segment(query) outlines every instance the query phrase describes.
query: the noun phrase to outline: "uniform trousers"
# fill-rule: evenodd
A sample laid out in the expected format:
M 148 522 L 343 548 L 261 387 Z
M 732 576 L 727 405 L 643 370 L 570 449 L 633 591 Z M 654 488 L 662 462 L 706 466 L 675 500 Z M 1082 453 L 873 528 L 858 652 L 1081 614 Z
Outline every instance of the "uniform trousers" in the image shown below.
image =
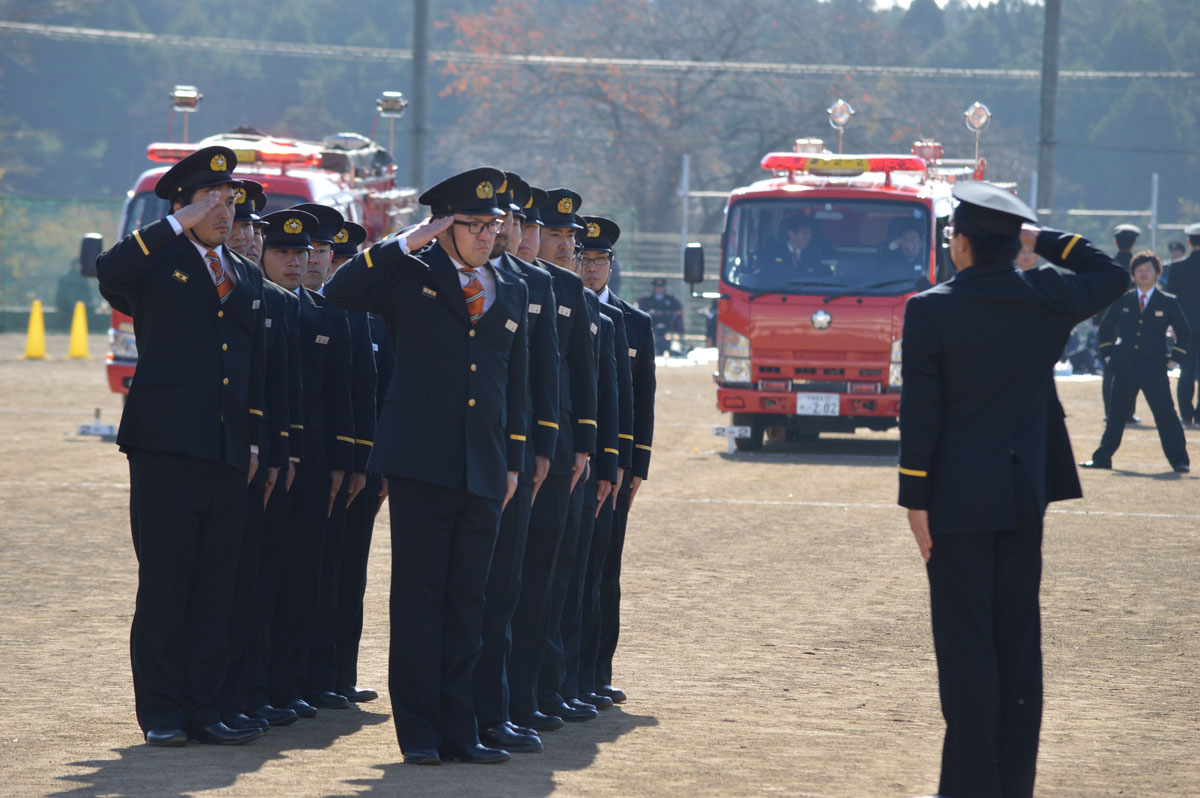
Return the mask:
M 233 601 L 228 628 L 229 650 L 229 665 L 217 701 L 222 717 L 229 717 L 245 711 L 249 679 L 250 659 L 248 646 L 259 590 L 259 570 L 262 542 L 262 533 L 265 517 L 263 480 L 257 478 L 247 487 L 247 502 L 245 532 L 237 562 Z
M 619 640 L 620 624 L 620 602 L 621 598 L 620 577 L 623 551 L 629 514 L 631 490 L 623 489 L 618 494 L 616 506 L 613 512 L 611 537 L 600 579 L 599 613 L 600 617 L 599 638 L 594 677 L 597 686 L 612 685 L 613 661 Z
M 559 691 L 565 677 L 564 644 L 562 625 L 571 587 L 580 567 L 581 543 L 584 534 L 583 507 L 590 483 L 594 493 L 595 469 L 591 466 L 587 480 L 581 479 L 569 498 L 567 517 L 551 586 L 547 637 L 542 665 L 538 677 L 537 697 L 539 705 L 553 708 L 561 704 L 564 698 Z M 587 531 L 590 546 L 591 525 L 587 524 Z
M 367 578 L 368 561 L 374 525 L 379 505 L 379 493 L 383 480 L 379 475 L 368 474 L 365 486 L 356 499 L 347 509 L 338 588 L 338 602 L 335 628 L 336 638 L 336 677 L 333 689 L 356 686 L 358 682 L 358 658 L 363 625 L 363 607 Z
M 538 710 L 538 679 L 549 633 L 549 610 L 553 577 L 560 550 L 570 496 L 570 476 L 551 473 L 544 481 L 532 506 L 522 573 L 521 591 L 511 623 L 512 647 L 508 670 L 511 718 L 518 723 Z
M 320 572 L 311 642 L 308 651 L 308 662 L 304 683 L 304 693 L 309 694 L 335 690 L 337 673 L 337 621 L 340 598 L 340 577 L 348 514 L 347 502 L 350 473 L 347 471 L 326 522 L 322 549 L 320 553 Z M 356 505 L 363 497 L 361 492 L 355 499 Z
M 321 573 L 321 558 L 324 548 L 330 482 L 329 471 L 308 460 L 299 463 L 291 491 L 286 524 L 280 545 L 279 580 L 270 640 L 271 648 L 269 677 L 272 704 L 281 708 L 294 699 L 303 698 L 307 680 L 308 655 L 313 635 Z
M 474 684 L 477 718 L 481 729 L 509 721 L 509 703 L 508 665 L 512 648 L 512 620 L 521 592 L 522 570 L 531 513 L 532 485 L 522 476 L 517 491 L 502 513 L 498 538 L 494 549 L 486 586 L 482 633 L 482 652 L 475 669 Z
M 1200 319 L 1193 320 L 1189 315 L 1188 320 L 1193 329 L 1192 340 L 1188 343 L 1182 345 L 1187 347 L 1187 353 L 1180 359 L 1180 375 L 1177 385 L 1177 394 L 1179 405 L 1179 412 L 1185 422 L 1191 422 L 1197 420 L 1197 408 L 1193 401 L 1197 380 L 1200 376 Z
M 1113 386 L 1115 374 L 1114 370 L 1106 363 L 1103 368 L 1102 377 L 1102 396 L 1106 420 L 1111 415 L 1110 411 L 1112 406 Z M 1123 422 L 1131 420 L 1136 410 L 1136 392 L 1130 404 L 1128 415 L 1123 420 Z
M 932 553 L 927 569 L 942 712 L 946 722 L 939 794 L 956 798 L 1029 798 L 1033 793 L 1043 697 L 1038 593 L 1041 573 L 1042 517 L 1028 479 L 1014 462 L 1013 487 L 1017 522 L 1013 529 L 992 532 L 960 534 L 934 532 Z
M 1093 455 L 1093 461 L 1100 463 L 1110 463 L 1113 455 L 1119 446 L 1124 432 L 1124 422 L 1116 420 L 1127 418 L 1123 413 L 1125 408 L 1131 407 L 1137 393 L 1140 389 L 1151 408 L 1164 454 L 1172 466 L 1189 463 L 1183 429 L 1172 402 L 1168 376 L 1165 370 L 1151 374 L 1135 375 L 1116 374 L 1113 385 L 1112 408 L 1100 445 Z
M 580 644 L 577 671 L 577 687 L 579 695 L 592 693 L 609 681 L 598 682 L 596 676 L 601 634 L 601 581 L 611 545 L 614 516 L 614 502 L 611 494 L 605 501 L 595 522 L 591 548 L 587 561 L 586 578 L 580 600 Z M 567 682 L 571 680 L 569 660 Z
M 257 582 L 254 603 L 245 609 L 251 618 L 247 642 L 247 682 L 245 707 L 255 709 L 271 703 L 269 672 L 273 623 L 276 610 L 283 547 L 289 542 L 286 529 L 290 493 L 287 489 L 287 471 L 282 469 L 265 511 L 262 527 L 262 541 L 257 573 Z
M 449 488 L 411 479 L 388 477 L 393 561 L 390 600 L 389 690 L 398 741 L 402 751 L 478 744 L 472 676 L 480 651 L 486 581 L 500 522 L 500 502 L 475 495 L 463 489 Z
M 142 729 L 200 727 L 220 721 L 216 698 L 228 665 L 228 623 L 246 510 L 246 473 L 226 465 L 175 453 L 136 449 L 128 454 L 131 484 L 131 524 L 136 533 L 139 584 L 129 642 L 138 721 Z

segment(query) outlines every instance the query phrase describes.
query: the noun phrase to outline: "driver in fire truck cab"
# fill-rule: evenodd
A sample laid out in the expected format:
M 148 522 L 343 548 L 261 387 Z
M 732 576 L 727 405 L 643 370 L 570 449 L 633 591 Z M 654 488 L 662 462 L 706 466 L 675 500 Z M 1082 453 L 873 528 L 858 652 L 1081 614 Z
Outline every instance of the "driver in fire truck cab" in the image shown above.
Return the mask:
M 821 234 L 817 220 L 803 213 L 789 213 L 784 217 L 778 246 L 768 253 L 761 265 L 773 276 L 787 279 L 799 277 L 828 277 L 832 272 L 836 255 L 832 242 Z

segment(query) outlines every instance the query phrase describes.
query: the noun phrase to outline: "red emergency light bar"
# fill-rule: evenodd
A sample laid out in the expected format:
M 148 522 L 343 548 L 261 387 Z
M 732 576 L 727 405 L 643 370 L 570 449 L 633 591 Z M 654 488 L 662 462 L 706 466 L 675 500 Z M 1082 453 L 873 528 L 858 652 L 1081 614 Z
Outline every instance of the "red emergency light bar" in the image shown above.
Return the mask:
M 854 176 L 869 172 L 883 173 L 887 174 L 898 171 L 925 172 L 927 164 L 923 158 L 915 156 L 889 155 L 857 155 L 853 156 L 804 154 L 787 152 L 776 152 L 765 155 L 761 162 L 762 168 L 772 171 L 805 172 L 821 176 Z
M 196 152 L 199 148 L 199 144 L 163 143 L 151 143 L 147 149 L 147 156 L 149 160 L 162 163 L 174 163 Z
M 240 164 L 260 163 L 278 165 L 291 165 L 320 166 L 323 158 L 320 151 L 310 147 L 301 148 L 291 144 L 283 144 L 272 142 L 251 149 L 232 147 Z M 175 163 L 200 149 L 200 144 L 164 143 L 152 143 L 147 150 L 147 157 L 152 161 L 164 163 Z

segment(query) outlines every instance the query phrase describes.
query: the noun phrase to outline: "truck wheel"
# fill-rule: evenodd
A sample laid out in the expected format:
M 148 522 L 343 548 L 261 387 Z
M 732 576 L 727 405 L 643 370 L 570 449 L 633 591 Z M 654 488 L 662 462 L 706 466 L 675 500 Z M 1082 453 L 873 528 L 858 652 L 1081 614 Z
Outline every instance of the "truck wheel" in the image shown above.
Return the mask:
M 765 425 L 761 416 L 757 414 L 735 413 L 733 417 L 733 425 L 738 426 L 749 426 L 751 430 L 751 436 L 747 438 L 734 438 L 735 446 L 738 451 L 757 451 L 762 449 Z

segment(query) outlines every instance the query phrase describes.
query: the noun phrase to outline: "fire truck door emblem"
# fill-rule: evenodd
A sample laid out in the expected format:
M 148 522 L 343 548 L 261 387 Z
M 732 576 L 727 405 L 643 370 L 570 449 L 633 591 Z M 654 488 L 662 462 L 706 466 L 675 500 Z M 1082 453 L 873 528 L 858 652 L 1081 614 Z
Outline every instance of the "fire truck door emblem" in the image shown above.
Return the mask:
M 811 319 L 812 326 L 816 329 L 821 330 L 829 328 L 832 322 L 832 315 L 823 309 L 819 309 L 812 314 Z

